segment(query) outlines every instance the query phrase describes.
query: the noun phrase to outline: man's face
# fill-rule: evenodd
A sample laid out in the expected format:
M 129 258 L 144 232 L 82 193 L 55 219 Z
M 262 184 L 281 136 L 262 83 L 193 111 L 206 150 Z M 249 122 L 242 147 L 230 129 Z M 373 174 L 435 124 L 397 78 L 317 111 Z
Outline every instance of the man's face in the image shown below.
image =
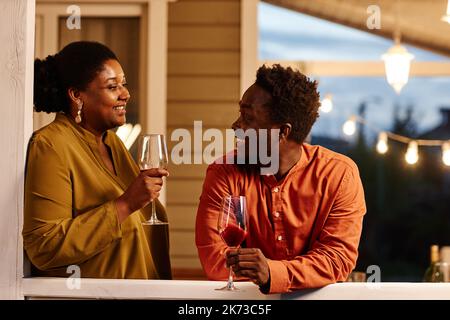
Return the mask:
M 270 94 L 255 84 L 254 84 L 247 89 L 239 103 L 239 117 L 232 125 L 233 130 L 240 129 L 245 131 L 248 129 L 254 129 L 258 131 L 260 129 L 269 129 L 273 127 L 269 115 L 268 108 L 265 106 L 271 102 L 271 98 Z
M 268 155 L 271 155 L 271 133 L 270 129 L 276 129 L 280 128 L 271 121 L 267 105 L 271 104 L 271 95 L 259 86 L 254 84 L 245 92 L 239 104 L 239 118 L 233 123 L 232 127 L 234 131 L 241 129 L 245 134 L 245 157 L 246 163 L 255 163 L 250 159 L 258 159 L 258 164 L 260 159 L 257 155 L 261 155 L 261 150 L 260 149 L 263 143 L 266 147 L 262 152 Z M 238 150 L 239 152 L 240 143 L 244 143 L 237 133 L 238 139 Z M 266 135 L 262 135 L 261 131 L 266 131 Z M 253 136 L 249 133 L 255 133 Z M 278 136 L 273 138 L 278 139 Z

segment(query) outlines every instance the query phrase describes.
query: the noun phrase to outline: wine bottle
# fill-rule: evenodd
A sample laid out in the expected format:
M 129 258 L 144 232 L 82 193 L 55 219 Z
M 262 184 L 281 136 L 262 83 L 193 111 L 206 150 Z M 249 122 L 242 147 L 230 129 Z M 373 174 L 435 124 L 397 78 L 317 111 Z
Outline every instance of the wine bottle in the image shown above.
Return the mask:
M 445 282 L 446 275 L 445 274 L 440 265 L 439 250 L 439 246 L 437 245 L 432 245 L 430 249 L 430 264 L 425 273 L 424 278 L 424 282 Z

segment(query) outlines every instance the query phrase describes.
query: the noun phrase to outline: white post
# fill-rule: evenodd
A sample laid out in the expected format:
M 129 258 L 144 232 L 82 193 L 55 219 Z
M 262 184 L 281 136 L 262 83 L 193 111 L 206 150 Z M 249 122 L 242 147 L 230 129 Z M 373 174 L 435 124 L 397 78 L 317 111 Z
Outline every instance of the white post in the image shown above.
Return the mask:
M 167 45 L 168 23 L 168 0 L 150 0 L 148 8 L 148 49 L 147 51 L 148 55 L 147 72 L 148 76 L 147 91 L 147 118 L 145 131 L 149 133 L 166 133 L 166 115 L 167 93 Z
M 32 120 L 33 116 L 33 71 L 35 16 L 35 0 L 2 0 L 0 7 L 3 17 L 0 21 L 0 43 L 2 43 L 2 53 L 0 57 L 0 95 L 2 99 L 2 114 L 0 118 L 0 149 L 2 153 L 0 160 L 0 169 L 2 173 L 2 178 L 0 184 L 0 244 L 1 248 L 0 271 L 0 299 L 18 299 L 23 298 L 22 291 L 23 263 L 23 250 L 21 233 L 23 221 L 24 174 L 27 144 L 33 128 Z
M 166 135 L 166 131 L 167 96 L 167 74 L 168 12 L 168 4 L 169 0 L 149 0 L 148 8 L 147 51 L 147 96 L 146 118 L 144 132 L 147 133 L 160 133 Z M 166 194 L 166 188 L 162 188 L 159 199 L 165 206 Z M 169 137 L 165 136 L 168 142 Z
M 241 55 L 240 78 L 240 91 L 242 95 L 249 86 L 253 84 L 256 78 L 256 71 L 258 67 L 258 6 L 259 0 L 241 0 Z

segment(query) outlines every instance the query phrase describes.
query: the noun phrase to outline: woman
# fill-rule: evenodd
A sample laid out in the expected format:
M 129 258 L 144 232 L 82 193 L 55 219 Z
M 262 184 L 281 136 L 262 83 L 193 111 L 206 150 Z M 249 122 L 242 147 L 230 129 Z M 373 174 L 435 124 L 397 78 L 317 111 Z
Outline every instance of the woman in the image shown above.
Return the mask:
M 163 183 L 162 177 L 169 175 L 166 170 L 154 169 L 141 172 L 119 138 L 111 129 L 123 125 L 126 120 L 126 105 L 130 98 L 124 73 L 114 53 L 104 45 L 94 42 L 75 42 L 68 45 L 55 55 L 35 62 L 34 103 L 35 111 L 56 112 L 56 118 L 52 123 L 34 133 L 29 143 L 25 188 L 24 247 L 38 275 L 68 277 L 68 265 L 80 266 L 81 277 L 102 278 L 135 278 L 146 279 L 171 278 L 168 250 L 168 226 L 143 226 L 142 222 L 151 216 L 147 206 L 152 200 L 156 201 L 159 219 L 167 221 L 164 209 L 157 199 Z

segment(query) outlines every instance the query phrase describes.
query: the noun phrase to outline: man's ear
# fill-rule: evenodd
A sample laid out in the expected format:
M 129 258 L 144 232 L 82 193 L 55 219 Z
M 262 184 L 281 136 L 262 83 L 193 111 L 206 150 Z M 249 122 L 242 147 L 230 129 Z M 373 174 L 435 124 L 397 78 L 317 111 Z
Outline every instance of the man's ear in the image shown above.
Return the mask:
M 285 123 L 280 126 L 280 140 L 285 139 L 287 139 L 292 131 L 292 125 L 289 123 Z

